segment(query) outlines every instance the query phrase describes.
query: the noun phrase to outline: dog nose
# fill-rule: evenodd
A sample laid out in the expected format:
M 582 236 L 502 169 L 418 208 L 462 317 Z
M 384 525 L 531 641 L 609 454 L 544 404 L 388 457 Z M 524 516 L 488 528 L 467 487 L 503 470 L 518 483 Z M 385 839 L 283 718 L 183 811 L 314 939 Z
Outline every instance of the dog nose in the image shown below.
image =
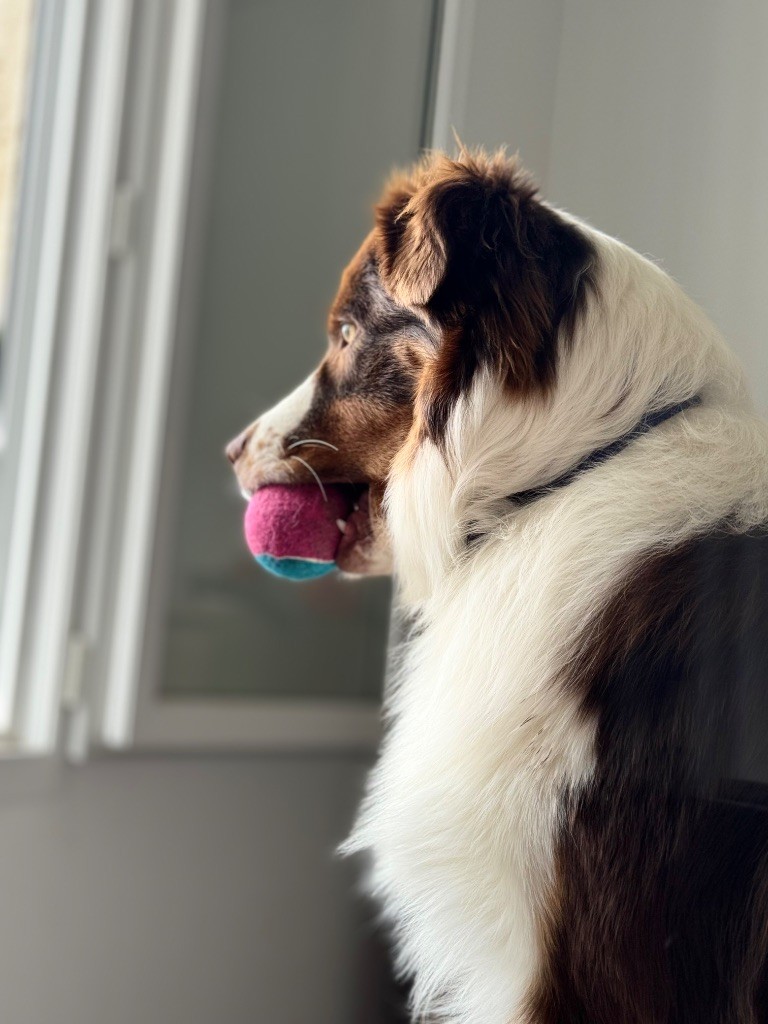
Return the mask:
M 238 460 L 242 454 L 253 432 L 253 427 L 248 427 L 243 431 L 228 444 L 225 449 L 226 458 L 234 465 Z

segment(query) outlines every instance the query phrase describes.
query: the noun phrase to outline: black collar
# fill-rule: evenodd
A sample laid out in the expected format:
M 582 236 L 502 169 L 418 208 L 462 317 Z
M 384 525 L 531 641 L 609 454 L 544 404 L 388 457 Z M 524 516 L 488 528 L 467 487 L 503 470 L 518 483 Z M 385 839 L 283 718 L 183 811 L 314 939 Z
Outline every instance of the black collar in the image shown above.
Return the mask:
M 596 450 L 589 454 L 576 465 L 548 483 L 509 495 L 508 500 L 518 507 L 524 507 L 534 502 L 552 491 L 566 486 L 583 473 L 605 462 L 625 449 L 637 438 L 662 423 L 689 408 L 697 406 L 701 403 L 701 397 L 697 395 L 689 399 L 654 412 L 646 413 L 638 423 L 627 433 L 614 440 L 604 447 Z

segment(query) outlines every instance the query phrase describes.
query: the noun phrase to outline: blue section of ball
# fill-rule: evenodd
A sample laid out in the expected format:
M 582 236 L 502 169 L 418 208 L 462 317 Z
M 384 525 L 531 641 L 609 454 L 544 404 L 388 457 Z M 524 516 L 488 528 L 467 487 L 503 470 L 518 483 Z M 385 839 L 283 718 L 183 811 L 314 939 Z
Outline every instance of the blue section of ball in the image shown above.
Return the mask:
M 335 562 L 319 562 L 289 557 L 278 558 L 267 554 L 254 556 L 257 563 L 269 572 L 278 577 L 300 581 L 315 579 L 326 575 L 335 569 Z

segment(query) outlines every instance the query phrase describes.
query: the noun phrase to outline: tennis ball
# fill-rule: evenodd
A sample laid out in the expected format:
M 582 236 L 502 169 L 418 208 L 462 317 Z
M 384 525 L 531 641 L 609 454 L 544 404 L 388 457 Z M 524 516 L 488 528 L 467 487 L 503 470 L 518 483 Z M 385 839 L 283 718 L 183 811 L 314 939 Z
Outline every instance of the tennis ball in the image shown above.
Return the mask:
M 294 580 L 309 580 L 328 574 L 336 568 L 335 560 L 343 534 L 338 522 L 345 522 L 353 506 L 349 488 L 327 484 L 323 490 L 313 483 L 298 485 L 267 485 L 257 490 L 250 500 L 245 515 L 244 528 L 247 545 L 259 565 L 275 575 Z

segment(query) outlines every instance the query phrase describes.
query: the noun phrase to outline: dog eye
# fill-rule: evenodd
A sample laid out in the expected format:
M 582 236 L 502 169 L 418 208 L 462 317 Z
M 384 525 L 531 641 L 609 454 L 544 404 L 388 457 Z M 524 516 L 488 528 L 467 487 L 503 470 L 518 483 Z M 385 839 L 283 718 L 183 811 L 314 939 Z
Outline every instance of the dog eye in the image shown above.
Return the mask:
M 355 325 L 349 322 L 344 322 L 340 328 L 340 333 L 342 341 L 342 346 L 349 345 L 354 339 L 357 333 L 357 329 Z

